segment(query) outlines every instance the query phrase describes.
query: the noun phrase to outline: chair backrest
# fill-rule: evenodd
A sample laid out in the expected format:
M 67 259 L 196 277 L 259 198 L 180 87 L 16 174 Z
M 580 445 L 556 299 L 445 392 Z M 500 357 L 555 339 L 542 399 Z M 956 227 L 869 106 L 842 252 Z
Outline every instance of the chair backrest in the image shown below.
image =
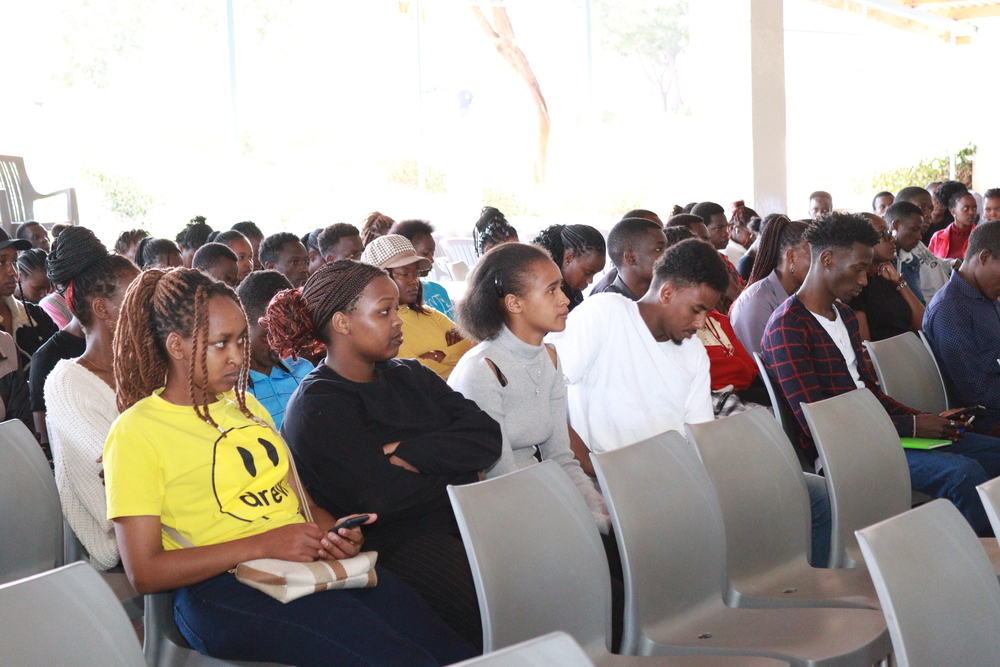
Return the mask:
M 625 591 L 625 616 L 622 653 L 627 655 L 644 654 L 638 642 L 649 633 L 643 630 L 670 620 L 711 600 L 722 601 L 725 588 L 725 528 L 713 486 L 696 452 L 678 431 L 669 431 L 635 444 L 591 456 L 612 520 L 623 564 Z
M 470 271 L 469 267 L 465 262 L 460 260 L 461 261 L 452 262 L 447 266 L 452 279 L 457 282 L 465 282 Z
M 0 537 L 0 583 L 22 578 L 60 566 L 63 562 L 63 518 L 57 489 L 52 471 L 35 437 L 21 421 L 15 419 L 0 423 Z
M 0 189 L 7 192 L 7 204 L 13 221 L 19 222 L 32 219 L 35 192 L 28 181 L 23 158 L 21 157 L 0 155 Z
M 995 478 L 976 487 L 983 504 L 987 515 L 993 528 L 995 535 L 1000 536 L 1000 478 Z
M 563 632 L 553 632 L 538 638 L 530 640 L 456 664 L 454 667 L 593 667 L 593 663 L 571 636 Z
M 908 407 L 927 413 L 938 414 L 947 410 L 947 401 L 944 386 L 934 358 L 914 332 L 907 332 L 884 340 L 864 342 L 876 371 L 881 388 L 889 396 Z
M 753 356 L 759 370 L 759 375 L 763 382 L 772 406 L 773 416 L 790 441 L 795 435 L 791 425 L 795 418 L 789 411 L 789 407 L 783 396 L 777 389 L 769 374 L 764 362 L 759 353 L 754 352 Z M 796 446 L 794 450 L 802 471 L 815 473 L 814 462 L 809 460 L 804 452 Z
M 901 667 L 935 667 L 943 665 L 1000 665 L 1000 586 L 989 559 L 967 521 L 948 500 L 939 499 L 858 531 L 858 538 L 887 621 L 897 664 Z
M 935 356 L 929 340 L 922 330 L 917 333 L 928 354 L 933 362 L 939 380 L 944 390 L 945 396 L 946 409 L 951 408 L 953 391 L 949 389 L 948 384 L 945 379 Z
M 739 591 L 739 580 L 768 572 L 784 564 L 796 561 L 807 565 L 811 546 L 811 517 L 808 491 L 793 447 L 771 414 L 764 407 L 720 419 L 686 426 L 688 438 L 697 450 L 715 489 L 725 526 L 727 550 L 726 562 L 729 580 Z
M 557 463 L 548 461 L 493 479 L 469 485 L 447 487 L 470 561 L 478 597 L 484 633 L 484 650 L 492 651 L 554 631 L 568 632 L 591 656 L 608 654 L 611 623 L 611 585 L 606 555 L 592 515 L 576 487 Z M 567 604 L 568 600 L 586 600 L 586 604 Z
M 478 259 L 475 253 L 475 241 L 471 238 L 448 238 L 441 241 L 441 246 L 446 256 L 451 263 L 463 261 L 470 270 L 477 263 Z
M 145 667 L 145 662 L 134 630 L 125 612 L 113 592 L 89 564 L 79 562 L 0 586 L 0 650 L 5 665 L 72 665 L 80 667 L 103 667 L 109 665 L 128 667 Z
M 821 458 L 829 492 L 832 520 L 830 567 L 854 567 L 864 562 L 856 541 L 855 531 L 906 511 L 911 507 L 911 492 L 909 467 L 898 435 L 885 409 L 866 387 L 831 398 L 802 406 L 811 433 Z

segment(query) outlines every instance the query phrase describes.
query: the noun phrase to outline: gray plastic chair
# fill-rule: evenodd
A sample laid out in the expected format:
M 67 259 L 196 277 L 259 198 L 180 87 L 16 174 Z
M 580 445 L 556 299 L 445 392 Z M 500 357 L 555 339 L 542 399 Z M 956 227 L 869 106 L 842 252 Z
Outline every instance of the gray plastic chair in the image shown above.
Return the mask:
M 988 560 L 969 524 L 949 500 L 939 499 L 859 531 L 857 537 L 868 564 L 888 621 L 897 663 L 901 667 L 982 666 L 1000 664 L 1000 587 Z
M 594 663 L 590 660 L 579 645 L 565 632 L 553 632 L 538 638 L 526 641 L 482 656 L 458 663 L 453 667 L 593 667 Z
M 36 438 L 20 420 L 10 420 L 0 424 L 0 537 L 0 583 L 11 581 L 50 570 L 63 564 L 63 518 L 57 489 L 52 471 Z
M 55 222 L 70 222 L 77 224 L 79 219 L 75 189 L 69 188 L 46 194 L 36 192 L 28 179 L 23 157 L 0 155 L 0 189 L 6 192 L 7 214 L 4 221 L 5 231 L 12 235 L 11 223 L 25 222 L 34 219 L 33 204 L 38 200 L 60 195 L 66 195 L 67 211 L 67 218 Z
M 925 333 L 922 330 L 917 333 L 928 354 L 933 362 L 935 370 L 944 392 L 946 404 L 946 410 L 952 406 L 953 401 L 946 382 L 945 381 L 939 365 L 930 343 Z
M 995 535 L 1000 535 L 1000 478 L 995 478 L 978 486 L 977 490 L 983 503 L 987 515 L 993 528 Z M 996 537 L 979 539 L 998 577 L 1000 580 L 1000 546 Z
M 877 373 L 880 386 L 885 393 L 897 401 L 913 409 L 932 414 L 939 414 L 947 409 L 948 403 L 943 383 L 934 358 L 915 333 L 908 332 L 879 341 L 863 341 Z
M 863 568 L 849 570 L 813 568 L 809 563 L 811 544 L 811 512 L 808 491 L 791 444 L 767 409 L 757 408 L 734 416 L 686 427 L 688 439 L 696 448 L 712 482 L 725 526 L 728 583 L 727 605 L 748 608 L 794 607 L 848 607 L 878 609 L 878 599 L 869 575 Z
M 726 540 L 723 522 L 712 484 L 694 449 L 674 430 L 641 442 L 604 453 L 591 455 L 610 512 L 623 563 L 626 596 L 623 652 L 653 655 L 715 651 L 780 658 L 798 666 L 868 665 L 885 660 L 892 650 L 882 613 L 866 609 L 818 608 L 772 609 L 734 609 L 725 605 L 726 579 Z
M 470 562 L 482 617 L 485 651 L 495 651 L 552 631 L 566 632 L 578 642 L 590 660 L 601 666 L 684 667 L 769 666 L 787 664 L 768 659 L 722 657 L 644 658 L 614 655 L 609 652 L 611 628 L 611 587 L 606 555 L 592 515 L 570 479 L 555 462 L 547 461 L 500 477 L 470 485 L 447 487 Z
M 776 390 L 764 362 L 759 353 L 754 352 L 753 357 L 759 370 L 760 376 L 772 405 L 773 415 L 779 425 L 790 441 L 794 435 L 790 422 L 796 418 L 790 412 L 782 394 Z M 808 460 L 804 452 L 795 446 L 794 451 L 799 462 L 800 467 L 804 472 L 815 473 L 814 462 Z
M 104 667 L 111 665 L 126 667 L 146 667 L 134 629 L 113 592 L 89 564 L 77 562 L 72 564 L 0 586 L 0 651 L 4 665 L 72 665 L 76 667 Z
M 866 387 L 810 404 L 803 404 L 802 408 L 821 459 L 828 485 L 832 517 L 831 553 L 830 567 L 856 567 L 865 562 L 855 539 L 855 531 L 906 511 L 911 507 L 910 474 L 904 451 L 892 422 L 884 408 Z

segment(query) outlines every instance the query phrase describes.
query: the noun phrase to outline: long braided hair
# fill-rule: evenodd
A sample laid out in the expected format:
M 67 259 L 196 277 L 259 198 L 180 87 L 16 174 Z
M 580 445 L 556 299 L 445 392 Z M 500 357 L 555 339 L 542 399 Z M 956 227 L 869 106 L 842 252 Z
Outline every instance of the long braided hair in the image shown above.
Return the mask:
M 747 286 L 765 278 L 778 266 L 782 252 L 801 243 L 807 224 L 801 221 L 792 221 L 786 216 L 778 214 L 768 221 L 760 238 L 760 242 L 750 275 L 747 282 Z
M 363 224 L 360 233 L 363 244 L 366 246 L 371 243 L 374 239 L 387 234 L 389 230 L 393 225 L 395 221 L 391 218 L 377 211 L 374 211 L 368 215 Z
M 209 324 L 209 302 L 214 296 L 230 297 L 243 310 L 235 293 L 232 289 L 197 270 L 180 267 L 166 271 L 157 269 L 146 270 L 130 285 L 123 302 L 114 339 L 114 372 L 119 412 L 123 412 L 165 384 L 170 366 L 165 346 L 167 336 L 174 331 L 194 342 L 189 368 L 188 384 L 194 411 L 200 419 L 214 428 L 222 430 L 212 417 L 205 397 L 199 396 L 195 381 L 195 366 L 199 363 L 203 375 L 207 373 L 207 359 Z M 250 360 L 248 334 L 244 333 L 240 342 L 245 353 L 235 391 L 238 408 L 247 417 L 257 420 L 245 403 Z
M 387 276 L 385 271 L 375 266 L 349 260 L 341 260 L 325 264 L 310 277 L 302 288 L 283 290 L 274 296 L 267 308 L 266 314 L 259 322 L 267 331 L 269 345 L 282 359 L 290 356 L 297 358 L 301 353 L 320 354 L 330 342 L 324 332 L 326 325 L 336 312 L 350 313 L 354 308 L 364 289 L 379 276 Z

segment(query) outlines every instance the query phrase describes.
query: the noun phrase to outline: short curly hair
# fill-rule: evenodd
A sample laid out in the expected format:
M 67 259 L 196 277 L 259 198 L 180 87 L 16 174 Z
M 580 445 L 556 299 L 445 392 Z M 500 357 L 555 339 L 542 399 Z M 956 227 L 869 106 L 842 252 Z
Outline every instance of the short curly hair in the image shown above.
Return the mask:
M 317 236 L 317 244 L 319 252 L 324 258 L 328 256 L 333 249 L 337 246 L 342 238 L 347 238 L 355 236 L 361 236 L 360 230 L 354 225 L 347 223 L 335 223 L 323 229 Z
M 698 239 L 691 238 L 670 246 L 654 264 L 652 290 L 668 282 L 680 288 L 706 285 L 720 293 L 725 293 L 729 287 L 730 281 L 729 275 L 721 255 L 715 248 Z
M 853 213 L 833 212 L 818 220 L 812 221 L 806 229 L 803 235 L 804 240 L 810 245 L 812 257 L 816 257 L 825 250 L 852 248 L 856 242 L 872 248 L 879 243 L 880 237 L 872 226 L 867 217 L 861 214 Z
M 294 234 L 287 232 L 280 232 L 266 237 L 262 242 L 259 249 L 259 259 L 262 264 L 269 262 L 277 262 L 286 245 L 295 244 L 301 244 L 300 238 Z

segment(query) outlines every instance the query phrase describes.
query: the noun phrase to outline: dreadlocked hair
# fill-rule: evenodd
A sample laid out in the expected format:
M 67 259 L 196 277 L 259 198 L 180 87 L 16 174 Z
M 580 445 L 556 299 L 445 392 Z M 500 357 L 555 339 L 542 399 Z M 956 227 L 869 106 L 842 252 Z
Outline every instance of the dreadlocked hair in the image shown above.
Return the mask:
M 803 235 L 807 225 L 801 221 L 792 221 L 785 215 L 776 215 L 765 227 L 760 238 L 760 242 L 750 275 L 747 282 L 747 286 L 765 278 L 776 268 L 784 251 L 803 242 Z
M 374 211 L 368 215 L 364 222 L 360 233 L 364 247 L 368 245 L 376 238 L 385 235 L 393 225 L 395 221 L 391 218 L 377 211 Z
M 232 289 L 197 270 L 179 267 L 171 270 L 151 269 L 144 272 L 128 287 L 121 309 L 113 345 L 117 402 L 119 411 L 123 412 L 165 384 L 169 367 L 165 344 L 168 334 L 175 332 L 193 341 L 188 380 L 193 409 L 200 419 L 214 428 L 222 430 L 210 414 L 207 402 L 201 403 L 206 397 L 199 397 L 195 386 L 195 364 L 200 364 L 203 373 L 207 372 L 209 301 L 218 295 L 230 298 L 239 306 L 240 302 Z M 235 387 L 235 395 L 240 412 L 251 419 L 257 419 L 246 405 L 246 391 L 250 360 L 248 334 L 244 333 L 241 342 L 244 352 L 239 378 Z
M 89 300 L 95 297 L 110 298 L 117 290 L 119 276 L 137 269 L 133 263 L 122 255 L 111 254 L 104 245 L 90 230 L 83 227 L 75 226 L 64 231 L 48 258 L 47 274 L 51 283 L 65 287 L 65 296 L 70 309 L 84 327 L 92 323 Z
M 278 293 L 272 298 L 260 323 L 266 330 L 270 347 L 282 358 L 290 356 L 296 358 L 303 353 L 320 354 L 330 342 L 323 330 L 336 312 L 351 313 L 365 288 L 378 277 L 387 275 L 385 271 L 375 266 L 349 260 L 338 260 L 324 265 L 312 275 L 301 289 L 287 289 Z

